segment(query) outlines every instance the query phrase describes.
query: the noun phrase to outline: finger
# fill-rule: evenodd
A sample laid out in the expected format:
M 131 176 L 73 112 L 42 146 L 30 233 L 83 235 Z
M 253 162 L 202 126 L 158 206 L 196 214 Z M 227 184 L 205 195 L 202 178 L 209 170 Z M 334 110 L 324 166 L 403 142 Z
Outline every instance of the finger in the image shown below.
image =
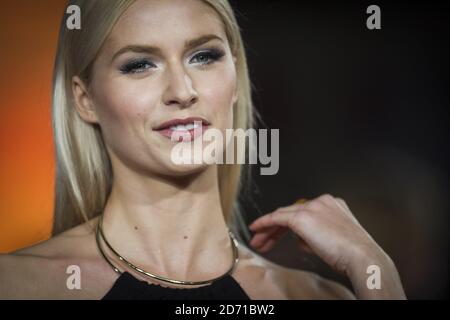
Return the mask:
M 334 208 L 336 205 L 337 204 L 336 197 L 328 193 L 326 193 L 319 196 L 312 201 L 313 202 L 319 203 L 323 205 L 328 208 Z
M 265 253 L 271 250 L 275 245 L 277 241 L 278 240 L 273 239 L 269 239 L 264 245 L 258 248 L 257 247 L 257 251 L 261 253 Z
M 273 211 L 264 215 L 259 217 L 252 222 L 249 226 L 249 227 L 251 230 L 254 223 L 262 218 L 267 216 L 271 214 L 275 214 L 283 212 L 294 212 L 304 207 L 304 205 L 302 204 L 296 204 L 287 206 L 283 207 L 280 207 Z
M 299 248 L 303 251 L 310 254 L 313 254 L 314 252 L 311 248 L 304 240 L 297 236 L 297 243 Z
M 255 231 L 264 228 L 272 226 L 280 226 L 289 227 L 297 211 L 276 211 L 269 214 L 263 216 L 257 219 L 249 226 L 250 230 Z
M 250 244 L 254 247 L 259 247 L 273 235 L 274 235 L 278 228 L 279 227 L 270 227 L 268 228 L 264 228 L 259 230 L 255 233 L 253 235 L 251 239 Z
M 295 212 L 305 208 L 305 204 L 307 201 L 307 199 L 299 199 L 301 200 L 297 200 L 294 204 L 287 206 L 277 208 L 276 210 L 268 214 L 275 214 L 281 212 Z M 249 230 L 253 228 L 253 224 L 264 216 L 262 216 L 253 221 L 249 226 Z
M 288 228 L 282 227 L 275 227 L 263 232 L 259 232 L 255 234 L 250 242 L 250 245 L 256 248 L 260 248 L 264 245 L 270 240 L 278 241 L 281 236 L 288 231 Z

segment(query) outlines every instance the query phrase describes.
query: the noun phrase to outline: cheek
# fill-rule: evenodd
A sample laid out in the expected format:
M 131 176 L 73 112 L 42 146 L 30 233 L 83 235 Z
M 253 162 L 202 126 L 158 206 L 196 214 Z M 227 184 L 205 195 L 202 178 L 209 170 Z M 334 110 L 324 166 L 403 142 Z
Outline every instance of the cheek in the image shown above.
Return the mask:
M 232 128 L 233 124 L 233 98 L 236 88 L 236 76 L 234 68 L 228 68 L 222 72 L 218 72 L 206 77 L 200 79 L 199 91 L 200 99 L 203 99 L 206 108 L 210 110 L 209 114 L 213 117 L 213 120 L 215 120 L 216 126 L 222 129 L 228 128 Z
M 145 134 L 146 123 L 147 115 L 155 104 L 150 90 L 143 90 L 137 85 L 130 85 L 130 83 L 125 81 L 111 81 L 95 88 L 94 102 L 102 131 L 105 139 L 112 145 L 116 145 L 116 147 L 130 145 L 130 142 L 135 148 L 140 140 L 136 138 Z

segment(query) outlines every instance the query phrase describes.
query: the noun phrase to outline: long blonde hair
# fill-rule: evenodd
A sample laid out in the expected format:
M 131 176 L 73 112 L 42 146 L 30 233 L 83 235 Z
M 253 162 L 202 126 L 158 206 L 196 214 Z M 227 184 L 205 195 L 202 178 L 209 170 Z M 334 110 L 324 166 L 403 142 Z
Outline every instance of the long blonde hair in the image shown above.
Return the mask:
M 118 19 L 135 0 L 72 0 L 67 4 L 80 6 L 82 17 L 82 30 L 68 30 L 65 19 L 62 20 L 54 71 L 52 105 L 52 121 L 56 155 L 56 173 L 54 219 L 52 235 L 55 235 L 89 220 L 100 214 L 103 210 L 111 190 L 113 174 L 111 165 L 99 126 L 83 121 L 75 110 L 71 84 L 73 75 L 77 75 L 89 85 L 92 65 L 104 42 Z M 227 0 L 201 0 L 215 10 L 222 19 L 231 49 L 237 59 L 236 65 L 238 88 L 238 97 L 234 113 L 234 128 L 246 129 L 253 127 L 254 112 L 251 97 L 251 89 L 244 46 L 234 12 Z M 237 199 L 237 194 L 242 187 L 243 177 L 249 177 L 243 174 L 242 164 L 221 164 L 219 168 L 219 187 L 224 218 L 231 229 L 235 231 L 239 238 L 239 232 L 247 233 Z

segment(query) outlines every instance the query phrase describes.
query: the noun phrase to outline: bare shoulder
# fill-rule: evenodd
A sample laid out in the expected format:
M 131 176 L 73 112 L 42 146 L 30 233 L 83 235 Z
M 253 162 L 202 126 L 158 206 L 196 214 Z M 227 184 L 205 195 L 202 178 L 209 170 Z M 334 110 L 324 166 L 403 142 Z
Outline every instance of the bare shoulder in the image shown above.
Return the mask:
M 313 272 L 285 267 L 265 258 L 244 245 L 240 245 L 241 251 L 244 258 L 243 267 L 253 271 L 248 272 L 247 281 L 242 279 L 241 284 L 245 291 L 249 293 L 250 298 L 255 299 L 286 299 L 290 300 L 309 299 L 356 299 L 352 292 L 340 283 L 327 279 Z M 247 287 L 245 282 L 248 282 Z
M 0 255 L 0 299 L 73 299 L 82 298 L 81 295 L 87 296 L 95 293 L 88 287 L 84 290 L 68 290 L 67 281 L 73 266 L 79 267 L 80 270 L 90 270 L 83 274 L 83 279 L 89 280 L 91 274 L 97 276 L 102 273 L 99 269 L 104 267 L 100 262 L 93 239 L 94 234 L 90 224 L 82 224 L 47 240 L 32 246 L 4 255 Z
M 11 255 L 22 257 L 36 257 L 59 258 L 87 253 L 92 246 L 86 248 L 84 245 L 91 243 L 94 236 L 94 228 L 97 217 L 87 222 L 77 226 L 50 238 L 47 240 L 36 244 L 32 246 L 15 251 Z

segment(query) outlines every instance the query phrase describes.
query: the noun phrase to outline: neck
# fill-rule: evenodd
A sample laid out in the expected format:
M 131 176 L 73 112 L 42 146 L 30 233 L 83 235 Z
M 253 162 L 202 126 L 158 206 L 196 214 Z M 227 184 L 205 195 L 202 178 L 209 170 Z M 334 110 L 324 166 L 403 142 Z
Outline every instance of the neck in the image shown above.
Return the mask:
M 217 166 L 212 166 L 194 176 L 180 178 L 176 181 L 162 178 L 151 178 L 134 175 L 129 172 L 125 175 L 115 175 L 114 183 L 104 211 L 103 230 L 110 244 L 127 260 L 149 272 L 178 280 L 197 281 L 213 278 L 226 272 L 232 263 L 232 249 L 227 227 L 221 206 L 217 175 Z

